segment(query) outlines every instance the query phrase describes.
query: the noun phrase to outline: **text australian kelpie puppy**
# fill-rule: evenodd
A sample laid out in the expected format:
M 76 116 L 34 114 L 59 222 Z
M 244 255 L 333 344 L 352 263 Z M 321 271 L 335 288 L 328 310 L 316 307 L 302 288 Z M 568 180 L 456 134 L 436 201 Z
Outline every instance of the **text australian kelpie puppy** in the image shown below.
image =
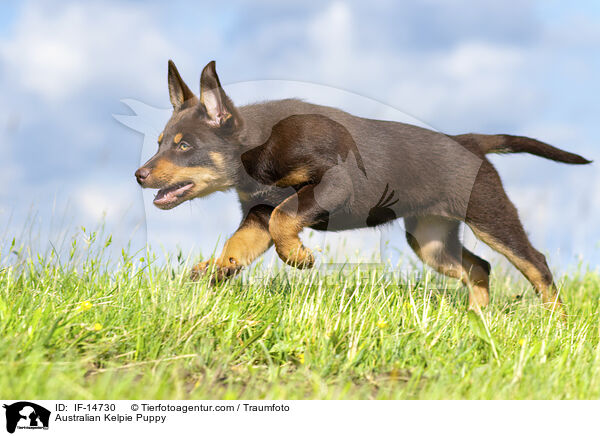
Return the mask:
M 170 209 L 187 200 L 230 189 L 237 191 L 244 217 L 238 229 L 226 243 L 221 256 L 196 265 L 193 276 L 213 272 L 212 280 L 220 280 L 230 276 L 251 263 L 273 244 L 281 260 L 298 268 L 310 268 L 315 259 L 299 238 L 299 234 L 304 227 L 331 231 L 377 226 L 400 217 L 404 218 L 407 241 L 421 260 L 441 273 L 461 280 L 470 288 L 470 307 L 487 306 L 490 264 L 464 248 L 459 240 L 459 223 L 466 222 L 478 238 L 503 255 L 523 273 L 546 303 L 561 304 L 545 257 L 530 244 L 514 206 L 506 195 L 499 176 L 485 155 L 489 153 L 529 153 L 564 163 L 585 164 L 588 160 L 539 141 L 522 136 L 469 134 L 451 136 L 403 123 L 359 118 L 337 109 L 289 99 L 236 107 L 222 88 L 213 62 L 208 63 L 201 74 L 199 99 L 183 81 L 174 64 L 168 61 L 168 85 L 173 114 L 159 137 L 157 153 L 134 173 L 141 187 L 159 189 L 153 204 L 162 209 Z

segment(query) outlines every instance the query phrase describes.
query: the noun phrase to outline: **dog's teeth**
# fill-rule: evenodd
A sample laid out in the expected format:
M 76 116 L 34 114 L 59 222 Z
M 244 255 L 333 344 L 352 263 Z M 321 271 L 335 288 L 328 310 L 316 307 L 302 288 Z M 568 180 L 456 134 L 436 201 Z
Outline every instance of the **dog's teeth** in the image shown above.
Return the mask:
M 153 201 L 157 204 L 166 205 L 176 202 L 179 198 L 183 196 L 188 189 L 192 186 L 192 183 L 180 183 L 170 187 L 161 189 L 158 191 Z

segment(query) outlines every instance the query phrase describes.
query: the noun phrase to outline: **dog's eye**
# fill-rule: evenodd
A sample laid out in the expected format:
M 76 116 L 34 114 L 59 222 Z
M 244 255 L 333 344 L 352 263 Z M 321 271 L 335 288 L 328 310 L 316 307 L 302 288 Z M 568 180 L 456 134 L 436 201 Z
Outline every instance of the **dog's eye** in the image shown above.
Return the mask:
M 178 149 L 182 151 L 186 151 L 187 150 L 191 147 L 187 142 L 181 141 L 178 145 Z

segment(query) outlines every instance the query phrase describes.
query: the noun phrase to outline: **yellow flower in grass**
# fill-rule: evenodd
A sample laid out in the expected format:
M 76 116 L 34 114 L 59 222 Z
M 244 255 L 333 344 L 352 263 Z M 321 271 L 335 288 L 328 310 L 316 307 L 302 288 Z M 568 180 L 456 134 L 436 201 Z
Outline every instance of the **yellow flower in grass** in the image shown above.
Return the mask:
M 523 339 L 522 337 L 518 342 L 518 344 L 522 347 L 524 345 L 525 341 L 524 337 Z
M 80 305 L 79 309 L 82 311 L 86 311 L 90 310 L 93 306 L 91 302 L 86 300 L 87 301 L 82 302 Z
M 388 324 L 385 320 L 381 319 L 379 319 L 378 323 L 377 321 L 377 326 L 379 329 L 383 329 L 387 327 L 388 325 Z
M 93 329 L 94 331 L 98 331 L 102 330 L 103 327 L 102 324 L 98 323 L 96 323 L 93 325 Z
M 305 357 L 304 353 L 300 353 L 298 356 L 298 359 L 301 364 L 304 364 L 305 362 Z
M 412 308 L 412 304 L 410 302 L 406 301 L 405 301 L 402 306 L 403 309 L 407 310 L 411 308 Z

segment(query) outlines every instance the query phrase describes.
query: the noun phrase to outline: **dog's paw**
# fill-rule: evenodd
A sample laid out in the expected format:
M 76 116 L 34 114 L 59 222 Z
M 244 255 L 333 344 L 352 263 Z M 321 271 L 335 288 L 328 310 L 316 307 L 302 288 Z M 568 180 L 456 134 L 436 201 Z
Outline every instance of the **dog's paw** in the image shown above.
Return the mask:
M 295 248 L 291 250 L 287 253 L 277 250 L 280 258 L 287 264 L 296 268 L 301 269 L 312 268 L 314 264 L 315 260 L 314 256 L 311 250 L 300 244 Z
M 189 276 L 192 281 L 196 281 L 200 279 L 207 271 L 212 259 L 207 261 L 201 262 L 193 266 Z
M 211 259 L 199 263 L 193 267 L 190 276 L 191 280 L 196 281 L 200 279 L 200 277 L 208 275 L 210 276 L 210 284 L 214 285 L 236 275 L 242 268 L 234 257 L 227 259 Z

